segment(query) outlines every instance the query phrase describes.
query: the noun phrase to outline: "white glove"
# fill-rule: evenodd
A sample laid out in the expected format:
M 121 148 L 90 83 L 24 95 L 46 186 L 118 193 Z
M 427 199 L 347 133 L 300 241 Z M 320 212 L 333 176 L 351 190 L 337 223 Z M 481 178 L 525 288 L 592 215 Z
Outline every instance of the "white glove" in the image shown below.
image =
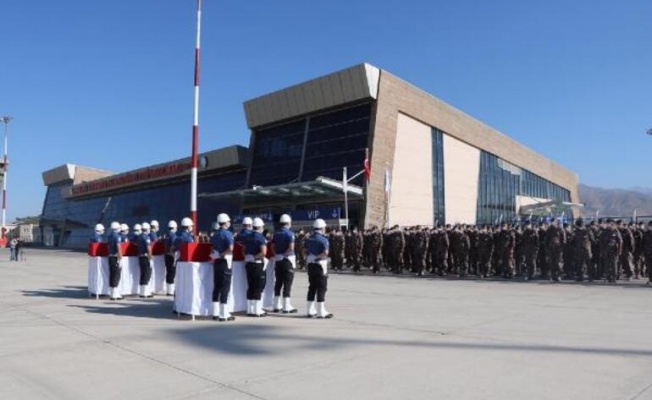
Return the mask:
M 225 255 L 224 258 L 227 262 L 228 269 L 231 270 L 232 268 L 233 256 L 231 255 Z

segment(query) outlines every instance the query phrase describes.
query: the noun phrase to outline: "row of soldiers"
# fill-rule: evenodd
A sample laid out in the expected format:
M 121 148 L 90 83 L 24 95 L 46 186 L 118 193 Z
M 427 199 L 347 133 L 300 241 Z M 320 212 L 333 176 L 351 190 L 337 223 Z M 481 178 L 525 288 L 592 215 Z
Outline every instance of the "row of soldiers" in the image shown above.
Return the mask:
M 507 278 L 521 277 L 525 280 L 546 279 L 557 281 L 564 279 L 574 279 L 578 281 L 605 279 L 612 283 L 622 278 L 627 280 L 648 276 L 652 282 L 652 220 L 646 228 L 644 223 L 628 223 L 618 220 L 607 220 L 593 221 L 587 227 L 581 219 L 571 225 L 558 220 L 536 224 L 531 222 L 515 225 L 505 223 L 498 226 L 451 225 L 431 227 L 394 227 L 382 230 L 375 227 L 365 230 L 352 229 L 348 230 L 332 229 L 329 234 L 331 265 L 334 270 L 342 270 L 347 267 L 357 272 L 366 267 L 377 273 L 383 268 L 398 274 L 409 271 L 421 277 L 427 272 L 440 276 L 453 275 L 460 277 L 472 275 L 482 278 L 495 276 Z M 297 248 L 301 249 L 305 234 L 300 230 L 297 235 Z M 305 265 L 305 260 L 298 259 L 299 267 Z

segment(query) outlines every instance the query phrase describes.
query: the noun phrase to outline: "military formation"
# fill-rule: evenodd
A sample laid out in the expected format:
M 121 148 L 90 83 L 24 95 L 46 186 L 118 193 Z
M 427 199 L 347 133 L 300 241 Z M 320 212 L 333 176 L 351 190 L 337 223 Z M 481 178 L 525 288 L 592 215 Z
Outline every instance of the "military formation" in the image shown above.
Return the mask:
M 528 280 L 539 279 L 559 282 L 563 280 L 588 281 L 604 280 L 614 283 L 620 280 L 639 279 L 646 276 L 652 282 L 652 223 L 632 223 L 609 219 L 593 221 L 587 225 L 580 218 L 571 224 L 556 220 L 540 223 L 526 222 L 514 225 L 506 223 L 497 226 L 451 225 L 431 227 L 394 227 L 382 230 L 375 227 L 364 230 L 353 229 L 347 230 L 332 229 L 328 233 L 330 248 L 331 268 L 340 271 L 348 268 L 357 273 L 366 268 L 376 274 L 385 269 L 396 274 L 411 273 L 417 276 L 425 275 L 486 278 L 495 277 Z M 301 248 L 306 235 L 303 231 L 298 231 L 296 247 Z M 302 269 L 305 265 L 305 261 L 300 258 L 296 261 Z

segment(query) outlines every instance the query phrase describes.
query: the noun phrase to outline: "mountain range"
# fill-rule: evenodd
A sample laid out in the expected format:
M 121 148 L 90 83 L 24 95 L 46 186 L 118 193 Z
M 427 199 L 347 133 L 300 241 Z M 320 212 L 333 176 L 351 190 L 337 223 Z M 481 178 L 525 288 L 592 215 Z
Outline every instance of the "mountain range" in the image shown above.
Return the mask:
M 639 187 L 628 189 L 607 189 L 580 184 L 578 188 L 579 192 L 580 202 L 585 205 L 582 210 L 582 216 L 595 216 L 598 210 L 600 216 L 609 217 L 607 216 L 625 218 L 632 217 L 635 209 L 638 217 L 647 216 L 652 216 L 652 188 L 643 187 Z

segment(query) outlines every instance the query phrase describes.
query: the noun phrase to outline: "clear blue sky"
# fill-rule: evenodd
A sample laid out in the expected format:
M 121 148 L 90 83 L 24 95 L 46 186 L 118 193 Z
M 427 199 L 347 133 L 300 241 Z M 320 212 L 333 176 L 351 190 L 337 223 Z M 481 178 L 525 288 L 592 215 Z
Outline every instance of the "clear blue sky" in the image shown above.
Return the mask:
M 583 183 L 607 187 L 652 186 L 649 163 L 652 139 L 644 134 L 652 125 L 652 2 L 648 0 L 552 0 L 535 2 L 515 0 L 474 1 L 412 0 L 275 0 L 204 0 L 202 47 L 200 151 L 233 144 L 249 144 L 242 103 L 248 99 L 362 62 L 369 62 L 412 83 L 578 173 Z M 0 78 L 0 114 L 15 116 L 10 128 L 9 218 L 40 213 L 45 192 L 40 172 L 69 162 L 118 172 L 190 155 L 192 118 L 192 85 L 195 20 L 195 0 L 3 0 L 0 9 Z

